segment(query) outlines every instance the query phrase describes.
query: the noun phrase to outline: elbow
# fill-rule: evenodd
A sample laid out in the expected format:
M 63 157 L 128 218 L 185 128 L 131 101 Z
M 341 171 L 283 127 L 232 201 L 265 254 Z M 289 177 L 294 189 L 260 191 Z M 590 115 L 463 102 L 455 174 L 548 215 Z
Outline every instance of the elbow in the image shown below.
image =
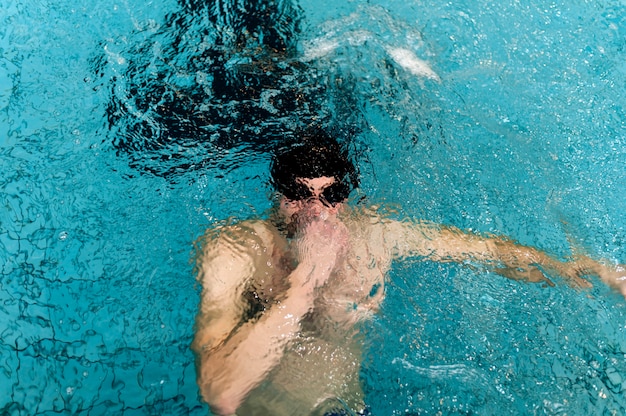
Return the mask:
M 234 415 L 237 410 L 238 406 L 229 401 L 220 400 L 208 403 L 212 414 L 218 416 L 230 416 Z
M 240 401 L 225 392 L 215 392 L 214 389 L 208 388 L 202 388 L 202 394 L 203 398 L 208 404 L 212 413 L 217 416 L 227 416 L 234 415 L 239 407 Z
M 227 416 L 235 414 L 242 400 L 236 393 L 236 389 L 231 388 L 232 383 L 222 377 L 213 377 L 206 374 L 207 367 L 203 369 L 199 369 L 197 382 L 202 398 L 209 406 L 212 413 L 217 416 Z

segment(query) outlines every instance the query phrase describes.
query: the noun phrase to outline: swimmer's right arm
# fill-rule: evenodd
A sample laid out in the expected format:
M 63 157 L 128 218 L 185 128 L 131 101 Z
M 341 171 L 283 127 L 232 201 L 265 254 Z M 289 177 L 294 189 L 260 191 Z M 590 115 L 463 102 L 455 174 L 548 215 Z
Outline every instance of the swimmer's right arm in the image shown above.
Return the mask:
M 211 350 L 200 352 L 202 362 L 199 375 L 203 397 L 210 405 L 213 412 L 219 415 L 233 415 L 249 393 L 263 381 L 274 367 L 278 364 L 288 343 L 295 338 L 300 329 L 300 319 L 312 308 L 313 300 L 311 292 L 301 287 L 293 287 L 287 290 L 285 299 L 265 312 L 258 321 L 245 323 L 224 342 Z M 292 275 L 308 274 L 306 267 L 298 267 Z M 295 279 L 299 277 L 290 276 Z
M 265 311 L 259 320 L 238 325 L 243 312 L 234 308 L 240 297 L 236 292 L 237 284 L 226 284 L 226 290 L 215 290 L 215 282 L 245 281 L 246 277 L 254 273 L 254 254 L 249 251 L 252 240 L 237 246 L 237 259 L 233 261 L 232 248 L 226 247 L 218 241 L 210 249 L 213 255 L 203 269 L 210 270 L 210 275 L 204 273 L 203 286 L 214 287 L 202 294 L 202 315 L 209 309 L 218 309 L 219 318 L 211 321 L 204 327 L 199 323 L 194 346 L 198 359 L 198 382 L 204 399 L 210 404 L 212 412 L 219 415 L 233 415 L 247 395 L 264 380 L 269 373 L 279 362 L 288 343 L 295 338 L 300 329 L 300 320 L 313 306 L 315 288 L 323 284 L 330 274 L 332 266 L 322 267 L 315 263 L 315 258 L 303 259 L 288 277 L 290 285 L 280 302 Z M 305 250 L 309 251 L 312 244 L 305 242 Z

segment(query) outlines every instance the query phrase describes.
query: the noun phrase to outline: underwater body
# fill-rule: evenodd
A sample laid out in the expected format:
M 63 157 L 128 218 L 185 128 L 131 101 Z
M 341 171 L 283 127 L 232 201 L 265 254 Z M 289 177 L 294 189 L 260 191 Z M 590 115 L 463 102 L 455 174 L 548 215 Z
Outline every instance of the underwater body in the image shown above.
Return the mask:
M 88 414 L 209 414 L 198 394 L 191 343 L 199 290 L 193 271 L 193 242 L 211 225 L 228 218 L 264 217 L 273 204 L 268 167 L 273 150 L 297 139 L 296 130 L 312 123 L 324 125 L 349 148 L 359 168 L 361 187 L 354 200 L 385 206 L 399 218 L 421 218 L 482 233 L 503 234 L 563 258 L 579 252 L 617 263 L 626 261 L 624 208 L 625 174 L 625 6 L 620 2 L 461 1 L 435 4 L 419 1 L 364 2 L 274 1 L 163 2 L 157 6 L 103 2 L 47 4 L 8 0 L 0 10 L 0 145 L 2 210 L 0 214 L 0 347 L 1 351 L 0 408 L 7 415 Z M 363 329 L 367 354 L 360 375 L 373 415 L 446 414 L 623 414 L 625 365 L 624 299 L 594 278 L 591 290 L 577 290 L 557 279 L 555 288 L 511 281 L 482 269 L 412 260 L 394 264 L 382 311 Z

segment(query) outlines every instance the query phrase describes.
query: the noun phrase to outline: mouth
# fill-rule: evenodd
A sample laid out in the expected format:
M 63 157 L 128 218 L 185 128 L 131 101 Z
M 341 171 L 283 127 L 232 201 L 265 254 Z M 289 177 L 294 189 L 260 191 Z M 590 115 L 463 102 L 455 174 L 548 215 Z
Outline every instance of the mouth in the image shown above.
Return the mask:
M 321 219 L 325 221 L 329 218 L 330 214 L 328 208 L 315 205 L 311 205 L 302 208 L 293 214 L 290 219 L 292 223 L 296 223 L 300 225 L 306 225 L 312 221 Z

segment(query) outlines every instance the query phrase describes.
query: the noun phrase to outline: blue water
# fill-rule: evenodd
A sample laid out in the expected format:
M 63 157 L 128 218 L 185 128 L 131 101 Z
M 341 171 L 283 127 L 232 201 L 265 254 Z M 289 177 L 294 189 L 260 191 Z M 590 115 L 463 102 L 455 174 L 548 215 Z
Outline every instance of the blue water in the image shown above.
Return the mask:
M 464 1 L 450 2 L 396 1 L 276 2 L 288 43 L 278 88 L 247 102 L 232 91 L 213 96 L 209 84 L 218 75 L 202 53 L 229 52 L 221 67 L 245 69 L 260 48 L 234 49 L 216 23 L 236 29 L 243 1 L 221 2 L 205 11 L 201 3 L 168 1 L 153 4 L 95 1 L 80 4 L 3 0 L 0 10 L 0 410 L 7 415 L 100 414 L 147 415 L 209 413 L 198 397 L 190 345 L 199 290 L 193 276 L 193 241 L 216 220 L 264 215 L 271 205 L 268 181 L 269 151 L 288 136 L 289 129 L 315 118 L 332 127 L 358 160 L 362 183 L 359 197 L 394 208 L 395 216 L 423 218 L 481 232 L 503 234 L 561 257 L 579 251 L 613 262 L 626 262 L 625 173 L 626 6 L 620 1 Z M 593 290 L 577 291 L 557 279 L 555 288 L 513 282 L 482 269 L 408 261 L 394 265 L 383 311 L 364 329 L 369 343 L 361 375 L 374 415 L 457 414 L 622 414 L 626 412 L 626 302 L 595 279 Z M 390 55 L 398 48 L 423 61 L 436 76 L 413 73 Z M 208 113 L 214 118 L 202 126 L 212 139 L 198 142 L 198 125 Z M 304 94 L 303 106 L 289 107 L 295 91 Z M 222 51 L 211 47 L 219 40 L 226 44 Z

